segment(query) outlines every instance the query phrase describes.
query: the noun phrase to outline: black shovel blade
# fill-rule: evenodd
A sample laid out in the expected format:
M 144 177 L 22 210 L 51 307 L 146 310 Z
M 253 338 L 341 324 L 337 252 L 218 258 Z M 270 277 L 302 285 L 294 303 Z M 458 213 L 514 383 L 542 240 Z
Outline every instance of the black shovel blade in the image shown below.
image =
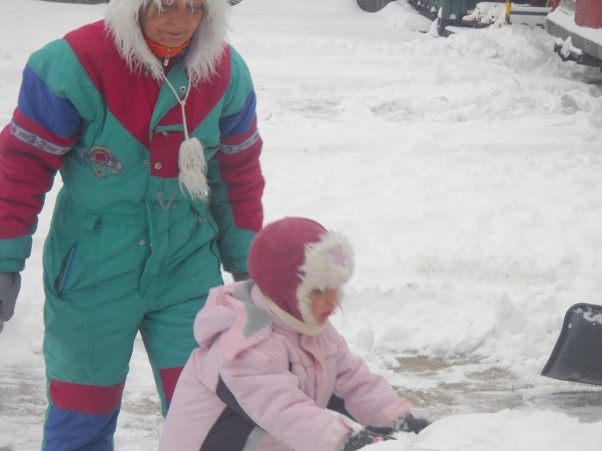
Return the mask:
M 541 374 L 547 377 L 562 380 L 597 385 L 602 385 L 602 306 L 584 303 L 580 303 L 572 306 L 566 313 L 561 332 L 548 361 Z
M 357 0 L 358 5 L 363 11 L 370 12 L 377 12 L 381 10 L 389 3 L 396 0 Z

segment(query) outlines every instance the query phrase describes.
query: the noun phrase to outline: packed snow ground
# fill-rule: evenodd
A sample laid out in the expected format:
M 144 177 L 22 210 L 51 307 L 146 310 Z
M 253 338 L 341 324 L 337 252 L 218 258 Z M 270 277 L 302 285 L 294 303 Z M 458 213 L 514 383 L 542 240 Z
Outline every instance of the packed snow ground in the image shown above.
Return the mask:
M 231 40 L 251 67 L 258 96 L 260 130 L 265 142 L 262 160 L 267 183 L 265 195 L 266 222 L 288 215 L 306 215 L 348 235 L 355 247 L 358 265 L 344 304 L 333 320 L 356 352 L 416 404 L 416 413 L 437 421 L 420 434 L 398 434 L 398 440 L 372 445 L 369 449 L 405 451 L 598 451 L 602 446 L 602 390 L 598 387 L 552 380 L 539 375 L 558 337 L 565 311 L 576 302 L 602 303 L 602 93 L 599 70 L 562 62 L 552 51 L 553 39 L 543 30 L 516 26 L 465 32 L 442 39 L 427 33 L 432 24 L 399 0 L 376 14 L 363 13 L 353 0 L 245 0 L 233 9 Z M 59 179 L 40 218 L 15 315 L 0 336 L 0 451 L 39 450 L 45 402 L 42 339 L 41 251 Z M 27 0 L 0 0 L 0 127 L 8 124 L 17 99 L 21 71 L 30 53 L 70 29 L 102 17 L 106 5 L 86 6 Z M 116 440 L 117 450 L 155 450 L 162 422 L 148 364 L 139 342 L 133 359 Z

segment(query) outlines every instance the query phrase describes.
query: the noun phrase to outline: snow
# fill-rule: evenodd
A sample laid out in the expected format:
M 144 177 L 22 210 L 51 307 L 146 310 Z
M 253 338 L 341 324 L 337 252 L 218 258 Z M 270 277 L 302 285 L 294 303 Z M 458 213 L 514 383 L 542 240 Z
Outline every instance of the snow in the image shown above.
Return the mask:
M 231 40 L 250 65 L 258 97 L 259 125 L 265 144 L 262 162 L 267 182 L 265 197 L 266 222 L 290 215 L 309 216 L 347 235 L 354 245 L 358 264 L 341 311 L 332 319 L 354 351 L 416 404 L 415 412 L 435 422 L 420 434 L 397 434 L 398 440 L 372 445 L 370 450 L 441 451 L 464 450 L 592 451 L 600 449 L 602 388 L 548 379 L 539 375 L 557 340 L 566 309 L 578 302 L 602 304 L 602 93 L 599 70 L 561 61 L 553 51 L 553 38 L 542 29 L 519 26 L 463 31 L 446 39 L 430 35 L 431 23 L 400 0 L 373 14 L 362 12 L 353 0 L 245 0 L 233 9 Z M 58 179 L 42 213 L 32 255 L 23 274 L 23 286 L 15 315 L 0 336 L 0 450 L 39 450 L 45 403 L 42 337 L 41 251 L 58 185 Z M 106 5 L 78 5 L 26 0 L 0 0 L 0 127 L 9 123 L 17 98 L 21 71 L 30 53 L 73 28 L 102 17 Z M 148 364 L 139 341 L 131 364 L 115 448 L 130 451 L 156 449 L 162 422 Z

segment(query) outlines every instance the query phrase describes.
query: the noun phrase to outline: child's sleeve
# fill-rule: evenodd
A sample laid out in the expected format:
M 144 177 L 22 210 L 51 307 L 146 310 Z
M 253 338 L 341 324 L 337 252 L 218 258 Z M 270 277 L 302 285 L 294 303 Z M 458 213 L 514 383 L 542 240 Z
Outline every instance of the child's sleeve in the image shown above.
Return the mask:
M 352 355 L 344 339 L 339 334 L 339 348 L 337 362 L 337 381 L 335 387 L 334 394 L 344 400 L 345 408 L 356 421 L 365 426 L 392 427 L 397 419 L 409 414 L 412 406 L 410 402 L 397 394 L 384 377 L 372 373 L 362 359 Z

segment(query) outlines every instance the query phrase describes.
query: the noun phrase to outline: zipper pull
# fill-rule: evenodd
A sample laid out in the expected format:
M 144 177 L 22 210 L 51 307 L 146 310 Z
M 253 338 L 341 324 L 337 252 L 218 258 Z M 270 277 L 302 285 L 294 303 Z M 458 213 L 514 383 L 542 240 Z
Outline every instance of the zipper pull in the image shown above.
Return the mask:
M 168 48 L 167 51 L 167 53 L 164 59 L 163 66 L 166 67 L 168 66 L 170 59 L 171 48 Z

